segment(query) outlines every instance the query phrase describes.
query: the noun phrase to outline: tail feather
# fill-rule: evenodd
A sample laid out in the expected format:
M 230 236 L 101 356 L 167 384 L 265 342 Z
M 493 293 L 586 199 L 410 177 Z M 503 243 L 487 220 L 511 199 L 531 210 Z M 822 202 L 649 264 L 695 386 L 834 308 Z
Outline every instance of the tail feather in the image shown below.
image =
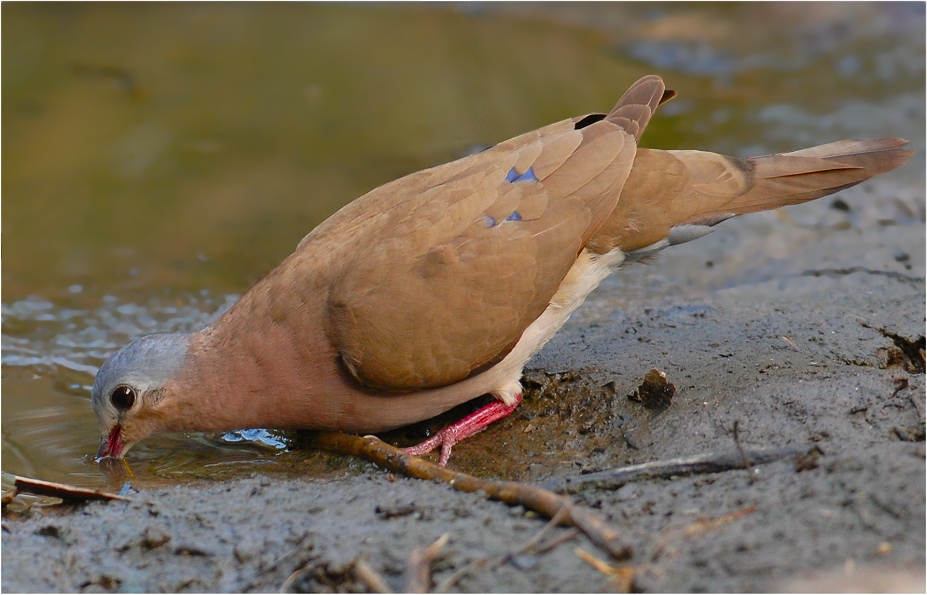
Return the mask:
M 766 210 L 816 199 L 856 185 L 876 175 L 893 170 L 908 161 L 915 152 L 902 149 L 909 141 L 895 138 L 886 138 L 871 140 L 845 140 L 788 153 L 753 158 L 745 160 L 753 175 L 753 185 L 748 191 L 733 199 L 727 206 L 731 213 L 740 214 Z
M 793 152 L 746 159 L 735 158 L 702 151 L 666 151 L 638 149 L 632 170 L 622 190 L 618 205 L 586 247 L 601 254 L 617 247 L 628 253 L 646 254 L 705 234 L 714 225 L 730 217 L 810 201 L 858 184 L 876 175 L 893 170 L 908 161 L 915 152 L 903 148 L 909 141 L 893 138 L 870 140 L 845 140 Z

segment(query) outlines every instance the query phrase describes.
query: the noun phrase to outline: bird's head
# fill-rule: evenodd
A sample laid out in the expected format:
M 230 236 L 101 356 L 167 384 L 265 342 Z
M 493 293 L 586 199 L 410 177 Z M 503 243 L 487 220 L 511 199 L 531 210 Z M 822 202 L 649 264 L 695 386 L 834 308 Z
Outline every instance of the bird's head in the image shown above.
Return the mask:
M 168 409 L 172 395 L 172 381 L 182 369 L 187 357 L 190 334 L 154 334 L 136 339 L 113 354 L 98 371 L 92 389 L 92 405 L 101 429 L 101 440 L 97 458 L 110 457 L 123 458 L 126 452 L 137 442 L 155 432 L 168 429 Z

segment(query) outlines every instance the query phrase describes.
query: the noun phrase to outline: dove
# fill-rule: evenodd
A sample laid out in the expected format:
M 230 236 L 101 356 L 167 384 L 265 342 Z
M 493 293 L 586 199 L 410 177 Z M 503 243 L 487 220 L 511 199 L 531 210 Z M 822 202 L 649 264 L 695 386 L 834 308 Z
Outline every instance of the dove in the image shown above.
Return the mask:
M 406 451 L 418 456 L 440 448 L 439 464 L 446 465 L 454 445 L 514 411 L 522 399 L 521 374 L 525 365 L 552 337 L 604 278 L 623 265 L 645 259 L 668 247 L 697 239 L 728 218 L 821 198 L 903 165 L 912 155 L 903 139 L 844 140 L 788 153 L 744 159 L 695 150 L 640 149 L 639 141 L 656 109 L 675 95 L 658 75 L 648 75 L 635 82 L 607 114 L 596 113 L 560 121 L 500 143 L 474 155 L 415 173 L 381 186 L 343 207 L 304 237 L 293 252 L 221 316 L 201 331 L 142 336 L 115 352 L 97 371 L 90 398 L 102 432 L 98 457 L 122 458 L 135 443 L 158 431 L 217 432 L 248 428 L 311 429 L 373 434 L 428 419 L 485 394 L 496 399 Z

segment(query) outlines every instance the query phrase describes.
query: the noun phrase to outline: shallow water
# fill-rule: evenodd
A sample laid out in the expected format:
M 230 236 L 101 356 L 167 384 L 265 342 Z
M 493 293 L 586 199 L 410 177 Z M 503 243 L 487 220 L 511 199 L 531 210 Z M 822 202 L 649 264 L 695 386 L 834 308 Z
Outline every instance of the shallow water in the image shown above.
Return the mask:
M 608 108 L 637 76 L 658 71 L 681 96 L 663 109 L 644 137 L 646 146 L 700 148 L 744 156 L 782 151 L 849 137 L 904 136 L 924 150 L 924 7 L 913 4 L 837 5 L 465 5 L 461 6 L 237 5 L 5 5 L 3 28 L 3 107 L 2 468 L 6 472 L 87 485 L 100 485 L 104 479 L 92 457 L 99 439 L 88 396 L 94 372 L 109 353 L 138 335 L 195 328 L 233 301 L 291 251 L 302 236 L 340 206 L 374 186 L 567 116 Z M 128 457 L 138 481 L 191 478 L 218 467 L 254 470 L 289 455 L 277 436 L 254 443 L 229 437 L 175 436 L 146 440 Z M 890 178 L 903 200 L 888 215 L 894 225 L 923 221 L 923 158 Z M 760 233 L 774 233 L 777 225 L 832 226 L 825 217 L 802 218 L 800 209 L 794 217 L 767 217 Z M 843 229 L 879 224 L 885 209 L 842 218 Z

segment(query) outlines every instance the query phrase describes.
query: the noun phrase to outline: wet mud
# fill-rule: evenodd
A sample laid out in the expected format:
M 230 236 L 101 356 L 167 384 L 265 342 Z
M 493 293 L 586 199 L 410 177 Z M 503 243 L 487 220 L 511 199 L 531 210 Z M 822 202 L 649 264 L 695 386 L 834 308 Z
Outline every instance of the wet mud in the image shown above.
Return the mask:
M 794 446 L 808 449 L 803 454 L 748 468 L 662 479 L 642 479 L 606 489 L 592 485 L 570 495 L 618 528 L 634 547 L 632 558 L 612 566 L 633 569 L 632 589 L 647 591 L 759 591 L 841 584 L 923 589 L 925 514 L 923 259 L 916 255 L 910 270 L 891 256 L 868 271 L 829 273 L 804 260 L 800 238 L 795 236 L 790 275 L 736 285 L 692 289 L 685 280 L 701 276 L 687 263 L 698 242 L 654 265 L 624 270 L 605 283 L 535 360 L 525 375 L 526 399 L 516 413 L 456 447 L 450 465 L 476 475 L 530 482 L 553 482 L 626 465 L 695 454 Z M 277 591 L 355 592 L 369 589 L 353 569 L 361 557 L 395 589 L 401 589 L 409 555 L 447 533 L 450 539 L 430 569 L 434 586 L 456 575 L 450 591 L 609 591 L 629 586 L 581 559 L 576 548 L 607 561 L 607 555 L 582 536 L 570 536 L 550 550 L 509 556 L 546 524 L 534 514 L 439 484 L 399 477 L 349 457 L 307 452 L 296 466 L 246 478 L 204 480 L 181 486 L 131 490 L 132 502 L 94 503 L 5 512 L 3 528 L 3 591 Z M 631 398 L 651 368 L 660 368 L 677 388 L 667 408 L 652 409 Z M 892 227 L 877 227 L 850 241 L 867 243 L 887 255 L 914 250 Z M 813 249 L 828 270 L 851 270 L 854 250 L 826 238 Z M 728 224 L 705 242 L 727 245 L 737 235 L 749 254 L 751 219 Z M 417 440 L 447 420 L 441 419 L 384 436 L 399 445 Z M 840 195 L 852 206 L 867 201 L 866 187 Z M 724 266 L 761 270 L 765 264 L 732 257 Z M 569 531 L 557 527 L 547 541 Z

